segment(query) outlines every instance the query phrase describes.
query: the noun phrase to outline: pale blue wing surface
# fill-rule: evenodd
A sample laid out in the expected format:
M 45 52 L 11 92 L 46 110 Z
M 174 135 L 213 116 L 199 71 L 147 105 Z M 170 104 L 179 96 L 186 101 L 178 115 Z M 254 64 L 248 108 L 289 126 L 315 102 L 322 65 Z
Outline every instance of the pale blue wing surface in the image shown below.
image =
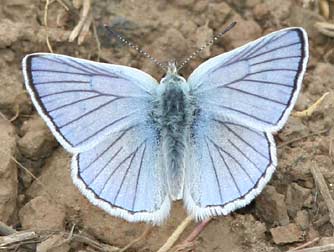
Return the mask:
M 227 116 L 235 120 L 251 126 L 260 130 L 268 130 L 272 132 L 280 129 L 286 121 L 288 116 L 294 105 L 301 87 L 302 78 L 305 72 L 308 56 L 308 42 L 306 32 L 301 28 L 288 28 L 270 34 L 236 49 L 213 58 L 205 62 L 196 69 L 190 76 L 188 81 L 190 85 L 191 94 L 196 98 L 201 110 L 208 114 L 214 114 L 221 117 Z
M 156 131 L 145 124 L 131 126 L 121 131 L 110 135 L 103 141 L 91 149 L 74 155 L 72 161 L 72 178 L 83 194 L 94 204 L 100 207 L 112 215 L 121 217 L 129 221 L 144 221 L 156 224 L 160 223 L 167 217 L 170 207 L 170 199 L 167 194 L 166 181 L 163 166 L 160 161 L 160 157 L 158 137 Z
M 60 143 L 68 150 L 72 152 L 77 152 L 89 149 L 101 141 L 110 134 L 146 120 L 152 104 L 152 99 L 157 83 L 152 77 L 145 73 L 136 69 L 128 67 L 94 62 L 62 55 L 39 53 L 26 56 L 23 60 L 23 69 L 26 86 L 38 111 L 46 122 Z
M 213 117 L 209 118 L 205 118 L 199 115 L 199 119 L 192 128 L 193 137 L 189 145 L 188 155 L 187 159 L 184 192 L 184 200 L 189 213 L 197 219 L 203 219 L 217 215 L 225 215 L 236 209 L 244 206 L 249 203 L 254 197 L 260 193 L 264 186 L 269 180 L 277 164 L 275 144 L 271 133 L 261 132 L 250 127 L 230 120 L 217 118 Z

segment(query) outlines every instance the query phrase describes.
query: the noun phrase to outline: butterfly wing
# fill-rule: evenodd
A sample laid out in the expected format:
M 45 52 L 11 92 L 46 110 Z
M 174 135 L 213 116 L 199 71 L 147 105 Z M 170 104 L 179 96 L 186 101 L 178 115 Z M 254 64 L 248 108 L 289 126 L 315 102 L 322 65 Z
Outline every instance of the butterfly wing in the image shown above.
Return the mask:
M 36 108 L 58 140 L 66 149 L 74 154 L 71 166 L 73 181 L 89 201 L 103 209 L 112 215 L 121 217 L 129 221 L 145 221 L 159 224 L 167 215 L 170 207 L 170 200 L 165 188 L 166 182 L 162 167 L 158 143 L 159 137 L 150 120 L 152 101 L 155 96 L 157 84 L 153 78 L 141 71 L 128 67 L 93 62 L 61 55 L 40 53 L 26 56 L 23 61 L 23 70 L 26 86 Z
M 91 149 L 81 153 L 75 154 L 72 159 L 72 177 L 74 182 L 85 196 L 94 204 L 105 210 L 112 215 L 121 217 L 129 221 L 144 221 L 159 224 L 167 217 L 170 207 L 170 200 L 167 194 L 166 181 L 159 155 L 156 131 L 148 125 L 142 124 L 143 125 L 132 126 L 119 132 L 112 134 L 103 141 Z
M 216 215 L 225 215 L 236 209 L 244 206 L 249 203 L 254 197 L 260 193 L 264 186 L 269 180 L 277 164 L 275 143 L 271 133 L 263 132 L 256 130 L 242 124 L 228 120 L 222 120 L 218 118 L 210 117 L 212 118 L 201 119 L 197 121 L 193 128 L 193 136 L 192 141 L 189 147 L 189 155 L 186 160 L 186 168 L 184 192 L 184 200 L 188 210 L 191 215 L 198 219 L 204 219 Z
M 308 58 L 308 45 L 306 33 L 301 28 L 291 28 L 272 33 L 242 47 L 209 60 L 198 67 L 189 78 L 190 90 L 198 107 L 198 111 L 192 129 L 192 137 L 189 147 L 186 169 L 184 193 L 184 198 L 188 211 L 199 220 L 212 216 L 226 214 L 249 203 L 255 196 L 259 194 L 270 178 L 277 164 L 276 155 L 276 149 L 272 133 L 282 128 L 297 99 Z
M 101 141 L 111 133 L 146 120 L 147 115 L 144 111 L 149 111 L 157 83 L 152 77 L 145 73 L 136 69 L 123 66 L 99 63 L 81 59 L 55 54 L 38 53 L 26 56 L 23 60 L 23 70 L 26 87 L 36 108 L 57 139 L 71 153 L 89 149 Z
M 188 81 L 190 85 L 191 92 L 196 98 L 201 106 L 202 110 L 208 113 L 218 113 L 224 116 L 228 115 L 229 117 L 260 130 L 278 131 L 284 124 L 295 103 L 300 89 L 303 76 L 305 72 L 308 59 L 308 42 L 306 32 L 300 28 L 288 28 L 270 34 L 236 49 L 213 58 L 200 65 L 191 75 Z

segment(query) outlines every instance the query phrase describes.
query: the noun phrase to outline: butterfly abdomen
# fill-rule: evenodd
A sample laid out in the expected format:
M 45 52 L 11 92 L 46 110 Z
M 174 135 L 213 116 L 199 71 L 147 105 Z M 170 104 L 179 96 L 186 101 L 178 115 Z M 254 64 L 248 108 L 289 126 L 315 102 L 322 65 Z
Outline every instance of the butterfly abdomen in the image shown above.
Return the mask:
M 160 131 L 162 153 L 166 170 L 166 176 L 170 194 L 173 199 L 178 199 L 182 196 L 184 172 L 185 150 L 192 118 L 192 107 L 188 93 L 181 87 L 187 83 L 181 83 L 172 79 L 164 87 L 157 102 L 154 114 L 155 114 L 156 122 Z

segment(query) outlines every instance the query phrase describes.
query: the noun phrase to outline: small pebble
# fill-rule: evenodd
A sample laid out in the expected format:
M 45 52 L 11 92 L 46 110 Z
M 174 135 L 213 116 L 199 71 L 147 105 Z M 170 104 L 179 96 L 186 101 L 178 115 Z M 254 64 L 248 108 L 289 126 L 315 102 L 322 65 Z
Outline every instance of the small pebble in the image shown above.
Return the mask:
M 274 243 L 280 245 L 292 243 L 297 242 L 304 241 L 304 237 L 303 233 L 299 227 L 296 224 L 292 223 L 290 224 L 285 226 L 281 226 L 273 228 L 270 229 L 270 232 L 273 238 Z

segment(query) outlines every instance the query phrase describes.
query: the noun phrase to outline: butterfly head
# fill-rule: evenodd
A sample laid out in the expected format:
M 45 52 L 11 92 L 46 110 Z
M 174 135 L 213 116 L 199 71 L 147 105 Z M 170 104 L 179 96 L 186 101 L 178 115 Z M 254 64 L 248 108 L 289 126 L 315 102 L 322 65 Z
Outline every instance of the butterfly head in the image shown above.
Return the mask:
M 167 70 L 166 74 L 161 80 L 161 84 L 169 85 L 173 84 L 176 85 L 180 85 L 186 83 L 186 81 L 183 77 L 178 74 L 178 70 L 175 61 L 169 61 L 167 66 Z
M 175 75 L 179 74 L 177 72 L 177 68 L 175 60 L 171 60 L 173 61 L 169 61 L 167 67 L 167 75 Z

